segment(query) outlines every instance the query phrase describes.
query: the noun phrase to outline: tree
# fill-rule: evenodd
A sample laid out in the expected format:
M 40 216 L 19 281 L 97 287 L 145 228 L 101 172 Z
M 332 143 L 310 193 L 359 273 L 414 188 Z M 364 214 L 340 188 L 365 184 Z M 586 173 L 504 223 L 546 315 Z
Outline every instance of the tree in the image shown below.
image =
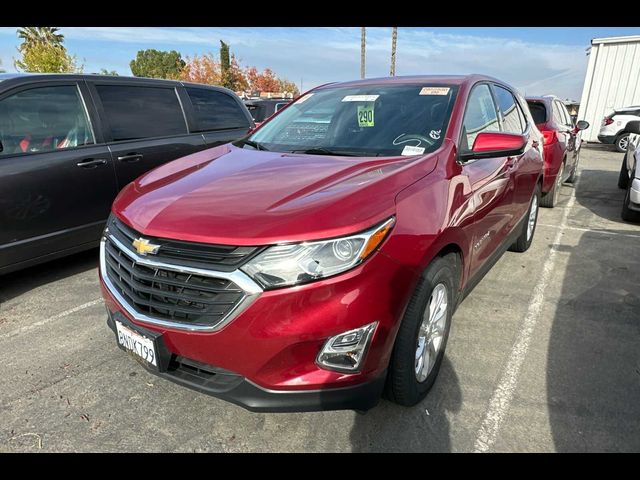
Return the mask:
M 256 67 L 249 67 L 246 72 L 246 76 L 249 86 L 252 91 L 277 92 L 280 88 L 280 83 L 275 74 L 271 69 L 267 68 L 260 72 L 257 71 Z
M 231 74 L 231 63 L 229 45 L 220 39 L 220 59 L 221 81 L 221 85 L 225 87 L 234 90 L 234 85 L 233 78 Z
M 1 59 L 0 62 L 0 73 L 5 73 L 5 70 L 1 67 L 2 63 Z
M 186 64 L 182 58 L 180 53 L 174 50 L 170 51 L 161 51 L 152 49 L 138 51 L 136 58 L 130 62 L 130 67 L 134 76 L 139 77 L 171 79 L 178 79 Z
M 213 54 L 209 53 L 201 56 L 195 55 L 192 59 L 188 58 L 184 68 L 181 72 L 179 79 L 183 81 L 212 85 L 220 85 L 221 83 L 220 64 Z
M 280 85 L 280 91 L 287 93 L 292 93 L 294 97 L 298 96 L 300 94 L 299 90 L 297 86 L 294 82 L 284 79 L 280 79 L 279 81 Z
M 22 46 L 18 49 L 22 56 L 21 60 L 14 60 L 15 67 L 19 70 L 32 73 L 81 73 L 83 70 L 83 66 L 76 63 L 76 57 L 68 54 L 64 46 L 59 46 L 46 43 L 37 42 L 26 46 Z
M 104 68 L 102 68 L 99 73 L 100 75 L 115 76 L 119 76 L 118 72 L 114 70 L 108 70 Z
M 18 37 L 23 40 L 21 46 L 19 47 L 21 51 L 37 44 L 45 44 L 62 47 L 64 41 L 64 37 L 62 34 L 58 33 L 59 29 L 58 27 L 21 27 L 17 29 Z

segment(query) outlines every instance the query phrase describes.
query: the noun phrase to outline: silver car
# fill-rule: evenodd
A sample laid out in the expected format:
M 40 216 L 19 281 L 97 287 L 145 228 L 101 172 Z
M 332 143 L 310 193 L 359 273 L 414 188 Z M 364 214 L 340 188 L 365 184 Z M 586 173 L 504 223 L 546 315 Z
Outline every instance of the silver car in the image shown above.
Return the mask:
M 638 168 L 640 157 L 640 121 L 630 121 L 626 126 L 625 131 L 629 133 L 629 139 L 626 152 L 621 167 L 618 183 L 619 188 L 626 189 L 626 194 L 623 203 L 621 216 L 623 220 L 634 222 L 640 222 L 640 168 Z

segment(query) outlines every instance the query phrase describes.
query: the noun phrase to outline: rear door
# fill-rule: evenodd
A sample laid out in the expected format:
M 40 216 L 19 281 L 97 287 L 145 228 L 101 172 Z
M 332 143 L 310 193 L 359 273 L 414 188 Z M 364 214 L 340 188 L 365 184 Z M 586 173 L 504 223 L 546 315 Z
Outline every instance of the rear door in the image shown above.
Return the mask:
M 498 249 L 510 231 L 514 215 L 514 184 L 513 173 L 514 159 L 510 157 L 491 158 L 474 160 L 462 165 L 463 174 L 467 175 L 473 192 L 474 218 L 470 274 L 473 275 Z M 474 86 L 467 101 L 460 144 L 461 153 L 471 150 L 478 134 L 484 132 L 502 132 L 498 109 L 489 83 L 481 83 Z
M 94 129 L 97 117 L 90 104 L 86 87 L 82 81 L 56 80 L 21 86 L 0 94 L 0 140 L 3 146 L 0 157 L 0 268 L 97 241 L 117 191 L 115 176 L 109 151 L 99 132 Z
M 167 162 L 207 148 L 201 133 L 190 132 L 178 92 L 179 85 L 172 82 L 151 81 L 147 82 L 105 79 L 88 82 L 102 121 L 103 129 L 112 156 L 119 190 L 144 173 Z
M 231 93 L 224 90 L 203 86 L 185 85 L 185 92 L 192 107 L 194 124 L 193 131 L 202 133 L 207 148 L 233 141 L 247 134 L 254 125 L 250 113 L 240 99 Z

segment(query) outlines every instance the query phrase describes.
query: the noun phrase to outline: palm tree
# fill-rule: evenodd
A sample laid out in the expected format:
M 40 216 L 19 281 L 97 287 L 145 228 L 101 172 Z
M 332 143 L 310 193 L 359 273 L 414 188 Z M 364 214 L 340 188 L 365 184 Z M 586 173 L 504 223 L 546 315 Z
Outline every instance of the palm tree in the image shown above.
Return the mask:
M 396 56 L 397 33 L 397 27 L 393 27 L 392 34 L 391 60 L 390 75 L 391 76 L 395 76 Z
M 35 44 L 40 43 L 49 44 L 53 46 L 62 47 L 64 39 L 64 35 L 57 33 L 60 29 L 57 27 L 20 27 L 17 31 L 18 36 L 22 41 L 21 48 L 27 48 Z
M 365 27 L 361 27 L 361 61 L 360 70 L 361 78 L 365 78 L 365 59 L 366 37 L 366 29 Z

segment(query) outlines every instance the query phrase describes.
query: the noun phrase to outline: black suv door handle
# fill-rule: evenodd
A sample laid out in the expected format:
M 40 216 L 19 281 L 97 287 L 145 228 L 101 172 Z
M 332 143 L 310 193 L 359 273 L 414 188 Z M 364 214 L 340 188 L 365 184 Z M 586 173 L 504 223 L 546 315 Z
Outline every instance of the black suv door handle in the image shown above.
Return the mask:
M 107 161 L 106 159 L 98 159 L 88 158 L 88 159 L 81 160 L 83 161 L 77 163 L 77 166 L 83 168 L 95 168 L 100 165 L 104 165 L 108 162 Z
M 139 161 L 143 158 L 143 154 L 131 153 L 126 155 L 117 157 L 118 160 L 122 162 L 130 163 Z

